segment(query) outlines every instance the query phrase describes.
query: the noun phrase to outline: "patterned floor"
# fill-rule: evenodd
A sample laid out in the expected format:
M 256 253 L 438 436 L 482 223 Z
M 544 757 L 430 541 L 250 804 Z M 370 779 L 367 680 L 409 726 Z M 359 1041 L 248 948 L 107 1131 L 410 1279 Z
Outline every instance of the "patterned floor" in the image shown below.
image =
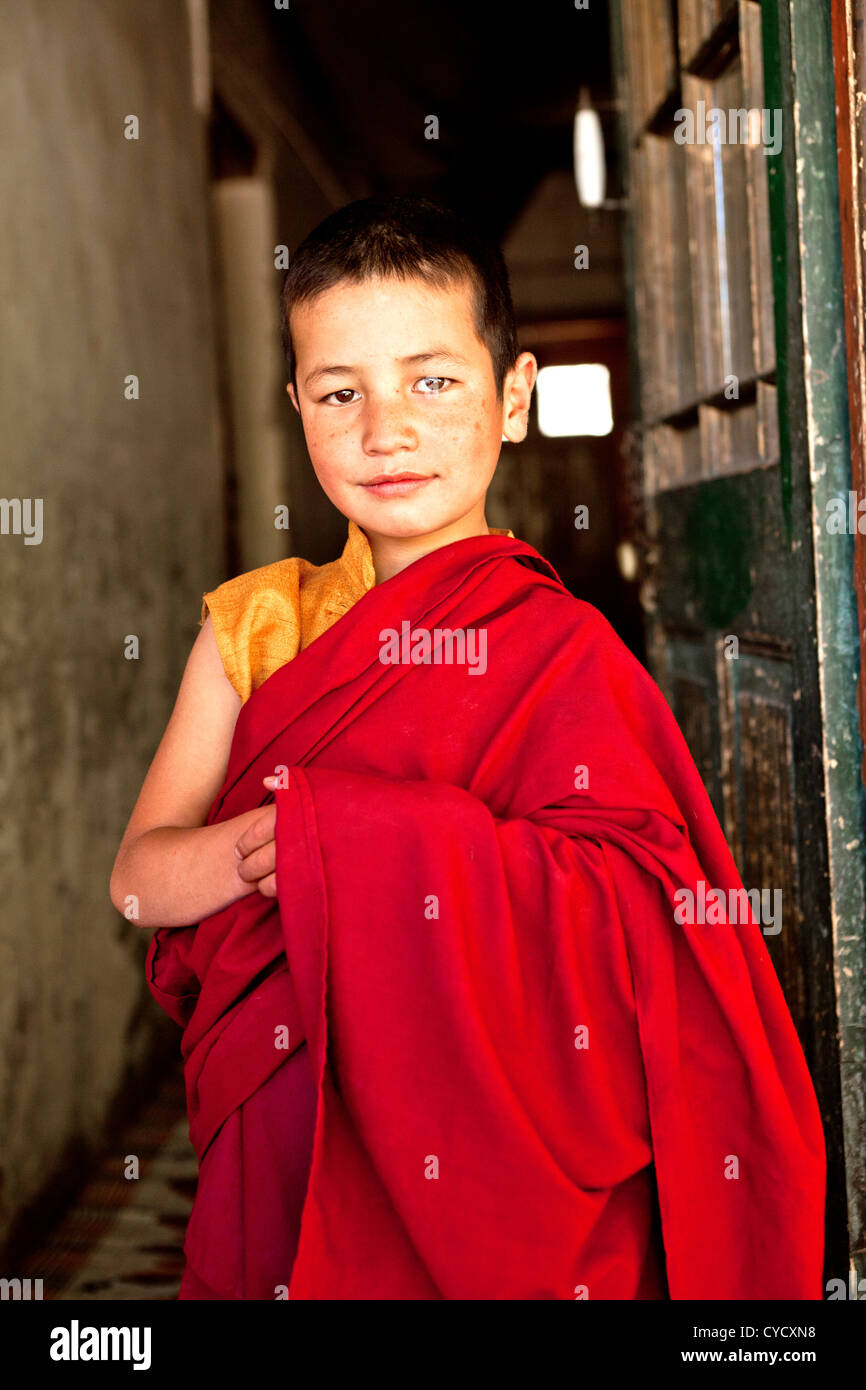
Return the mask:
M 183 1238 L 195 1191 L 197 1168 L 195 1153 L 189 1141 L 182 1072 L 171 1071 L 137 1121 L 124 1134 L 76 1202 L 39 1249 L 23 1265 L 21 1277 L 42 1278 L 44 1300 L 172 1300 L 176 1297 L 183 1270 Z M 123 1176 L 123 1156 L 137 1154 L 141 1176 L 131 1181 Z

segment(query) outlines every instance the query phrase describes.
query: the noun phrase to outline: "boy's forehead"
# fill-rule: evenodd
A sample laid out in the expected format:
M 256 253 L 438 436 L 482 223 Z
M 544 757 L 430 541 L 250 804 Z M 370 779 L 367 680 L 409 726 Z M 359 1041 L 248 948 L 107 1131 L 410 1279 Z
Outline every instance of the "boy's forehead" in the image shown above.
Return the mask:
M 451 279 L 439 287 L 418 276 L 403 278 L 394 276 L 382 277 L 377 276 L 358 280 L 344 279 L 290 309 L 290 324 L 292 328 L 300 327 L 313 331 L 326 319 L 332 322 L 343 306 L 348 317 L 360 307 L 381 308 L 387 305 L 401 318 L 428 317 L 446 318 L 469 328 L 475 337 L 473 285 L 467 277 Z

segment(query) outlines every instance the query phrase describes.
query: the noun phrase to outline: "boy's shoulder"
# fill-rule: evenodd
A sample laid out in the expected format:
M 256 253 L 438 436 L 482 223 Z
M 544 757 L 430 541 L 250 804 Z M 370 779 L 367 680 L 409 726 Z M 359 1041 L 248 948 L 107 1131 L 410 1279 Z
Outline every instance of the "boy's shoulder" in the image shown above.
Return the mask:
M 297 555 L 251 570 L 225 582 L 203 597 L 202 622 L 208 600 L 213 597 L 223 606 L 230 604 L 254 609 L 290 607 L 297 614 L 303 601 L 304 617 L 308 621 L 318 613 L 345 608 L 377 582 L 367 535 L 349 519 L 347 539 L 341 555 L 319 566 Z
M 293 659 L 316 631 L 316 625 L 328 625 L 339 613 L 340 573 L 339 560 L 318 566 L 296 555 L 249 570 L 227 580 L 202 595 L 200 627 L 209 614 L 226 675 L 243 702 L 279 667 Z
M 316 565 L 300 556 L 292 556 L 241 573 L 224 581 L 213 589 L 202 595 L 201 624 L 209 610 L 213 613 L 218 607 L 222 613 L 265 609 L 298 612 L 302 592 L 306 594 L 312 590 L 325 594 L 332 588 L 335 592 L 339 589 L 341 567 L 339 559 Z

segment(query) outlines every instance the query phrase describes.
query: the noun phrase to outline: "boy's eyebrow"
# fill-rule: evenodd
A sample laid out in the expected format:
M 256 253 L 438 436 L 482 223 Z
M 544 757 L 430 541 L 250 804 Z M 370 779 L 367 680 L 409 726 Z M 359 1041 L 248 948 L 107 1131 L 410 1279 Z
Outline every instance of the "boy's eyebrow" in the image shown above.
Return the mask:
M 446 347 L 436 347 L 398 359 L 401 365 L 421 364 L 435 359 L 446 359 L 463 366 L 470 366 L 468 359 Z M 344 375 L 359 370 L 353 366 L 338 365 L 327 365 L 316 368 L 305 378 L 304 386 L 309 387 L 316 381 L 327 375 Z

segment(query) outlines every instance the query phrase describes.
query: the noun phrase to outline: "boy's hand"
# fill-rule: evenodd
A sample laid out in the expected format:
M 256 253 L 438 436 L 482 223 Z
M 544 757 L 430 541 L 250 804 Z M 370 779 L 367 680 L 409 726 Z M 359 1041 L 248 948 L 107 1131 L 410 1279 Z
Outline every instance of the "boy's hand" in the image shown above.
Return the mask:
M 255 884 L 264 897 L 273 898 L 277 897 L 275 867 L 275 838 L 276 805 L 272 804 L 262 808 L 259 814 L 245 829 L 235 844 L 235 853 L 238 859 L 237 870 L 238 876 L 246 882 Z M 267 776 L 263 781 L 269 786 L 277 779 Z

